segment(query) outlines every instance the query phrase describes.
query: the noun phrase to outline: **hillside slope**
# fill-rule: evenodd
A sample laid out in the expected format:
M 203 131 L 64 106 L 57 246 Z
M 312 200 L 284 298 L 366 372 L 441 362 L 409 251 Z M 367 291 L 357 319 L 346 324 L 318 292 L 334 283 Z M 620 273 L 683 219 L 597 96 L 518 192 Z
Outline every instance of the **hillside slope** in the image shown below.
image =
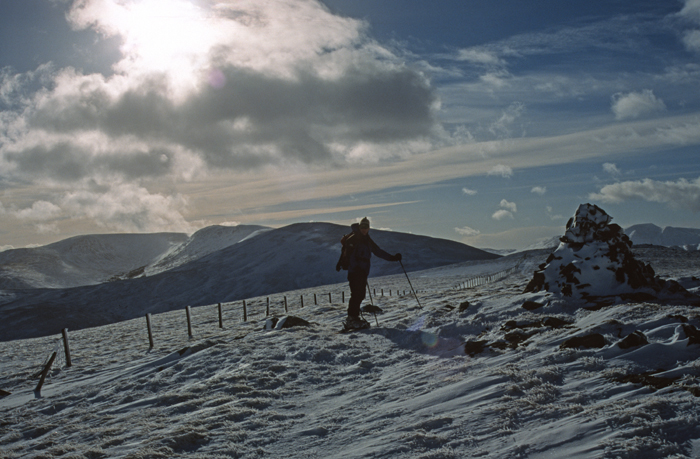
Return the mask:
M 334 271 L 340 248 L 339 238 L 349 229 L 343 226 L 326 223 L 301 223 L 264 232 L 201 258 L 152 276 L 68 289 L 25 289 L 6 292 L 0 312 L 6 319 L 0 326 L 0 339 L 8 340 L 57 333 L 50 324 L 56 317 L 62 318 L 63 326 L 78 329 L 115 322 L 141 316 L 149 312 L 156 313 L 192 306 L 232 301 L 285 291 L 344 282 L 347 273 Z M 373 230 L 371 234 L 379 246 L 391 253 L 401 252 L 404 257 L 403 263 L 408 272 L 472 260 L 492 260 L 500 257 L 453 241 L 393 232 Z M 374 257 L 371 277 L 403 273 L 400 264 L 387 262 Z
M 103 283 L 117 275 L 135 270 L 155 262 L 165 253 L 188 240 L 187 235 L 183 233 L 155 233 L 153 234 L 109 234 L 76 236 L 43 247 L 16 249 L 0 252 L 0 289 L 35 288 L 65 288 Z

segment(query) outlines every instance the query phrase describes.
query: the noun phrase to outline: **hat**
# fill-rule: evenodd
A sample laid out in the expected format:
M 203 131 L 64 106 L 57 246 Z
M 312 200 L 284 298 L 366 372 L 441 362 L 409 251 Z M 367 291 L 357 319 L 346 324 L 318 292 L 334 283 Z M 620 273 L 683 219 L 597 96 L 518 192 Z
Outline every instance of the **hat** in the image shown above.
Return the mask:
M 370 227 L 370 223 L 368 219 L 365 216 L 360 222 L 360 227 L 361 229 L 368 228 Z

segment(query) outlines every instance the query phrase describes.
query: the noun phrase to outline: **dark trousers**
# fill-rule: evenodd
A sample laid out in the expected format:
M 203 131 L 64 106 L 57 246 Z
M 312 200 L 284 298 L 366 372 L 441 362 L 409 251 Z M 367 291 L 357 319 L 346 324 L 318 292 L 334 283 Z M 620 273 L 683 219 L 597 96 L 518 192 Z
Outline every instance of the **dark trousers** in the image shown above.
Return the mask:
M 362 271 L 355 271 L 348 274 L 348 278 L 351 295 L 349 300 L 348 313 L 349 316 L 358 317 L 360 314 L 360 307 L 363 300 L 365 299 L 368 274 Z

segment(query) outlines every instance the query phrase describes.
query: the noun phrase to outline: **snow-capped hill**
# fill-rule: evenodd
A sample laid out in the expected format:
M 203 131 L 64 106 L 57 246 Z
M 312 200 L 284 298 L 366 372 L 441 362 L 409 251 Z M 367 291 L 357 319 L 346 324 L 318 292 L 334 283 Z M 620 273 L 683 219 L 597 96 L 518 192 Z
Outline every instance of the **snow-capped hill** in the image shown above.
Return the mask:
M 560 243 L 560 236 L 554 236 L 550 238 L 541 239 L 525 248 L 519 251 L 521 252 L 534 250 L 549 249 L 554 249 L 558 247 Z
M 169 270 L 203 257 L 271 229 L 266 227 L 255 225 L 221 226 L 215 225 L 201 229 L 193 234 L 188 240 L 173 249 L 156 262 L 145 268 L 144 275 L 148 276 Z
M 76 236 L 51 244 L 36 248 L 14 249 L 0 253 L 0 289 L 29 288 L 65 288 L 97 284 L 108 281 L 117 274 L 136 270 L 157 260 L 165 252 L 187 240 L 187 235 L 180 233 L 156 233 L 154 234 L 109 234 Z
M 64 327 L 79 329 L 110 323 L 141 316 L 147 312 L 156 313 L 194 306 L 227 302 L 299 289 L 346 282 L 347 272 L 334 270 L 340 251 L 340 238 L 349 231 L 349 227 L 326 223 L 301 223 L 263 232 L 205 256 L 172 269 L 150 276 L 63 290 L 29 290 L 12 292 L 14 297 L 0 300 L 0 313 L 6 318 L 0 325 L 0 340 L 56 333 L 47 317 L 59 314 L 64 320 Z M 391 254 L 402 252 L 405 269 L 409 272 L 468 261 L 496 259 L 500 257 L 454 241 L 388 231 L 372 230 L 370 234 L 380 247 Z M 403 273 L 400 263 L 386 261 L 373 257 L 370 279 L 379 276 Z M 31 327 L 14 327 L 15 323 L 32 323 Z
M 700 250 L 700 229 L 692 228 L 664 227 L 663 229 L 653 224 L 640 224 L 629 227 L 625 231 L 634 244 L 649 244 L 670 247 L 680 247 L 686 250 Z

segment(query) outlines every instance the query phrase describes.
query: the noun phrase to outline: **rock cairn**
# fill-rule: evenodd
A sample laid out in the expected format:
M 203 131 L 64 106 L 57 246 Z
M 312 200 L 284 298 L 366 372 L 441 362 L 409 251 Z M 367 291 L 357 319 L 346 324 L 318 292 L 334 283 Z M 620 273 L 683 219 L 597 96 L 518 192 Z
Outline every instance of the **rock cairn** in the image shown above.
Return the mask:
M 547 291 L 565 296 L 595 302 L 597 298 L 615 296 L 634 296 L 638 299 L 654 299 L 662 291 L 673 294 L 684 292 L 689 295 L 680 285 L 672 281 L 665 281 L 655 276 L 655 272 L 651 266 L 635 259 L 631 250 L 632 243 L 619 225 L 610 223 L 612 219 L 603 209 L 591 204 L 582 204 L 578 208 L 574 216 L 567 222 L 565 235 L 561 237 L 559 246 L 550 254 L 545 263 L 541 264 L 526 288 L 525 292 Z

